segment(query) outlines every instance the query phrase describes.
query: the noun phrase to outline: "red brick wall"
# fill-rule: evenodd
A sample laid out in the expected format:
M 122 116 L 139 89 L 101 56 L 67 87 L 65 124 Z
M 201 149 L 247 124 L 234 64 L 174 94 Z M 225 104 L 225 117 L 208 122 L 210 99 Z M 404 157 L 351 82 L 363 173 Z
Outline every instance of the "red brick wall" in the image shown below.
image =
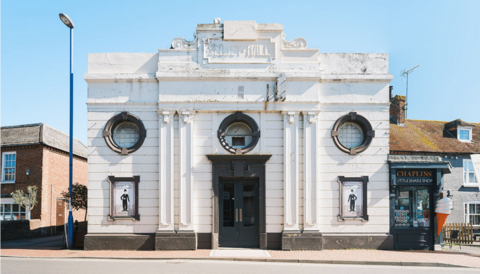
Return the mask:
M 9 194 L 18 189 L 23 190 L 26 194 L 27 190 L 27 187 L 33 185 L 38 187 L 37 197 L 41 196 L 42 184 L 42 168 L 43 148 L 39 145 L 34 146 L 29 146 L 6 148 L 2 148 L 0 152 L 16 152 L 16 159 L 15 184 L 1 184 L 1 194 Z M 32 212 L 31 219 L 40 219 L 41 211 L 40 199 L 39 203 L 33 208 Z M 30 169 L 30 175 L 26 175 L 27 169 Z M 0 161 L 3 161 L 3 157 L 1 157 Z
M 45 228 L 42 234 L 50 234 L 54 229 L 50 230 L 49 228 L 56 225 L 56 198 L 60 198 L 61 191 L 68 191 L 69 179 L 69 157 L 68 153 L 49 147 L 40 145 L 34 146 L 27 146 L 7 148 L 2 148 L 1 152 L 12 151 L 16 151 L 16 182 L 13 184 L 1 184 L 1 194 L 9 194 L 17 189 L 21 189 L 26 192 L 28 186 L 34 185 L 38 187 L 38 191 L 37 195 L 38 203 L 33 209 L 31 219 L 41 219 L 41 227 Z M 81 184 L 87 185 L 87 163 L 86 159 L 74 156 L 73 167 L 73 183 L 77 182 Z M 73 219 L 83 223 L 85 216 L 85 210 L 73 211 Z M 30 169 L 30 175 L 26 175 L 26 169 Z M 53 200 L 52 197 L 52 187 L 53 189 Z M 68 206 L 67 208 L 67 217 L 68 215 Z
M 41 215 L 42 225 L 43 227 L 50 226 L 50 211 L 53 215 L 51 221 L 54 227 L 56 224 L 56 199 L 61 197 L 60 193 L 63 191 L 68 191 L 69 181 L 69 157 L 68 153 L 47 147 L 45 147 L 43 151 L 43 160 L 44 166 L 43 177 L 42 204 L 44 204 Z M 73 161 L 73 183 L 79 183 L 87 186 L 87 160 L 74 156 Z M 74 221 L 77 220 L 83 223 L 85 216 L 85 210 L 75 211 L 74 209 L 73 213 Z M 66 208 L 66 214 L 68 217 L 68 205 Z M 53 188 L 53 200 L 52 197 L 52 186 Z M 53 206 L 52 211 L 51 210 L 50 204 Z

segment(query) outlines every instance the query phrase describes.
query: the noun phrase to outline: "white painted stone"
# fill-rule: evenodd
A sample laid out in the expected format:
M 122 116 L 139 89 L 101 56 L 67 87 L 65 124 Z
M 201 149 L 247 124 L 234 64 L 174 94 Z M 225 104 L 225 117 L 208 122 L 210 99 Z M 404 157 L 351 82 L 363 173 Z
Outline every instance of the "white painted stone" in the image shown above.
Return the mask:
M 152 53 L 111 53 L 89 54 L 88 73 L 84 75 L 88 85 L 88 98 L 89 208 L 89 233 L 154 233 L 159 230 L 180 230 L 207 233 L 212 232 L 213 209 L 211 164 L 204 154 L 228 154 L 218 142 L 217 130 L 224 118 L 238 110 L 250 115 L 260 127 L 261 135 L 259 143 L 250 153 L 273 154 L 266 166 L 266 233 L 280 233 L 285 230 L 310 230 L 325 233 L 388 233 L 388 151 L 389 115 L 388 86 L 393 76 L 388 72 L 388 54 L 360 54 L 320 53 L 307 43 L 307 39 L 284 35 L 282 24 L 264 24 L 253 21 L 226 21 L 222 24 L 218 19 L 214 24 L 199 24 L 193 37 L 171 39 L 171 49 L 152 49 Z M 102 136 L 103 129 L 108 119 L 123 111 L 128 111 L 141 118 L 147 130 L 147 137 L 142 147 L 128 157 L 117 154 L 107 147 Z M 139 207 L 141 221 L 103 222 L 109 207 L 108 184 L 106 180 L 109 176 L 141 176 Z M 343 154 L 333 143 L 330 132 L 338 117 L 354 110 L 369 119 L 376 133 L 370 148 L 355 156 Z M 338 176 L 370 176 L 368 199 L 370 220 L 366 222 L 348 221 L 338 223 Z M 238 86 L 244 86 L 243 99 L 238 96 Z M 274 95 L 278 88 L 285 98 Z M 276 82 L 279 78 L 285 81 L 280 85 Z

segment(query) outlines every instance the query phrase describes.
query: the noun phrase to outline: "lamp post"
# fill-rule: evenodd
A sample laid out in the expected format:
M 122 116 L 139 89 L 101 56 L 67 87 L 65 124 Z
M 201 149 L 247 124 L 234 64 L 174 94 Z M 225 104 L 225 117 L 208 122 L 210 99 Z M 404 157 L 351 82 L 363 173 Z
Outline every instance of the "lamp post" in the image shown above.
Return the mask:
M 73 164 L 73 74 L 72 70 L 73 60 L 73 31 L 74 25 L 72 20 L 64 13 L 60 13 L 59 16 L 61 20 L 70 30 L 70 123 L 69 146 L 69 197 L 70 195 L 69 204 L 68 229 L 67 247 L 71 249 L 73 248 L 73 226 L 72 203 L 72 186 Z

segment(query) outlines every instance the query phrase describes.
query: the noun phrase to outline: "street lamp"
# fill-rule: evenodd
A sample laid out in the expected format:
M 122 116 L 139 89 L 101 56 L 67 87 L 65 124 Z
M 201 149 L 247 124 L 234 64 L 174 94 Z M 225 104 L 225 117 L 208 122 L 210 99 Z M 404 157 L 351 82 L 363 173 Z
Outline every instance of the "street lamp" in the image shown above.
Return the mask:
M 73 60 L 73 31 L 74 25 L 72 20 L 64 13 L 60 13 L 59 16 L 61 20 L 70 30 L 70 125 L 69 148 L 69 198 L 70 196 L 69 203 L 68 230 L 67 248 L 73 249 L 73 226 L 72 203 L 72 193 L 73 155 L 73 74 L 72 70 Z

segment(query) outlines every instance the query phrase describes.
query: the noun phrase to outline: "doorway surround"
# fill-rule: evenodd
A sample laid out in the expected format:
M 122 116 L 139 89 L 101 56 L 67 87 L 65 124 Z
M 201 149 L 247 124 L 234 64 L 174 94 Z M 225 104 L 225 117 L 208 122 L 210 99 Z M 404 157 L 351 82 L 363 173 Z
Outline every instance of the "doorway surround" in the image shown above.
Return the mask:
M 206 156 L 212 163 L 212 179 L 213 201 L 213 208 L 212 212 L 213 218 L 211 241 L 211 249 L 218 249 L 219 245 L 219 188 L 220 180 L 227 179 L 254 178 L 258 178 L 259 196 L 259 242 L 260 249 L 267 249 L 266 216 L 266 209 L 265 166 L 266 162 L 271 158 L 271 154 L 242 155 L 222 154 L 207 154 Z

